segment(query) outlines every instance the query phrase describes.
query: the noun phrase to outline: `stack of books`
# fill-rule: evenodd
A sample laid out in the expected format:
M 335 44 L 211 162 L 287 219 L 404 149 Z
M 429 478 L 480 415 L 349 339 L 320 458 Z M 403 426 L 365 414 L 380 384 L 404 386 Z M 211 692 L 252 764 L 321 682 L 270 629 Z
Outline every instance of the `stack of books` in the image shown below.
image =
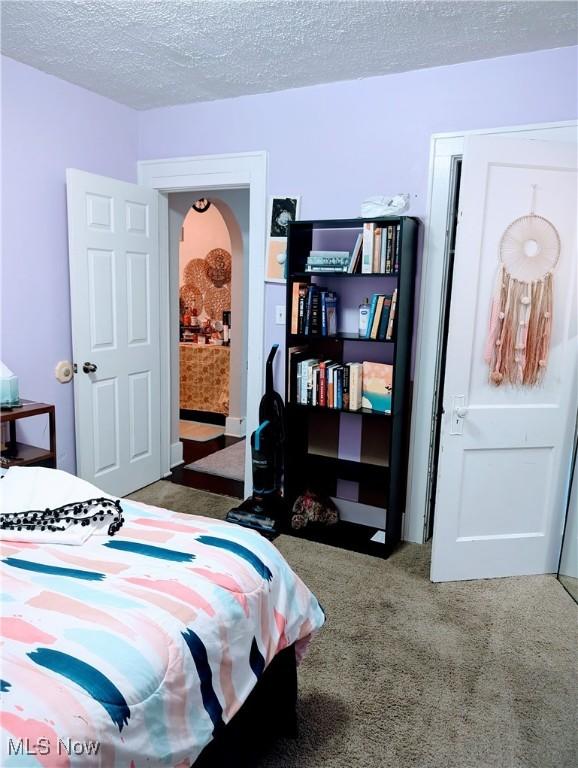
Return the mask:
M 299 404 L 348 411 L 358 411 L 362 407 L 386 413 L 391 413 L 391 398 L 393 371 L 392 365 L 369 362 L 356 362 L 344 363 L 308 357 L 304 347 L 294 347 L 289 350 L 290 380 L 291 384 L 290 401 Z
M 362 251 L 363 239 L 363 234 L 359 234 L 352 251 L 330 251 L 312 250 L 307 258 L 305 271 L 317 273 L 321 272 L 328 273 L 347 273 L 351 274 L 358 271 Z
M 308 335 L 335 336 L 337 332 L 337 293 L 317 285 L 298 282 L 293 282 L 291 321 L 291 333 L 295 335 Z
M 397 287 L 392 295 L 380 294 L 373 294 L 371 298 L 367 329 L 365 338 L 386 341 L 391 341 L 393 337 L 395 319 L 397 307 Z
M 307 258 L 305 272 L 347 272 L 351 257 L 349 251 L 324 251 L 312 250 Z
M 400 224 L 396 223 L 382 225 L 370 222 L 366 222 L 363 229 L 362 244 L 361 273 L 366 274 L 372 274 L 377 273 L 390 275 L 397 274 L 399 270 L 399 246 Z

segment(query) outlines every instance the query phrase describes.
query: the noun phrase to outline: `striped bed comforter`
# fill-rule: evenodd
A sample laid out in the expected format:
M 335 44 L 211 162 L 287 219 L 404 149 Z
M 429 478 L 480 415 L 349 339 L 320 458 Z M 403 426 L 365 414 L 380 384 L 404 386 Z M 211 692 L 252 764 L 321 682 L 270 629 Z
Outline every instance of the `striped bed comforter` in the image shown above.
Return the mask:
M 125 524 L 114 538 L 94 536 L 80 547 L 1 541 L 2 631 L 2 664 L 1 668 L 2 736 L 0 763 L 4 768 L 15 766 L 131 768 L 162 766 L 188 768 L 214 736 L 236 713 L 273 657 L 286 646 L 295 643 L 299 657 L 313 634 L 325 622 L 318 602 L 272 544 L 258 534 L 227 523 L 124 501 Z

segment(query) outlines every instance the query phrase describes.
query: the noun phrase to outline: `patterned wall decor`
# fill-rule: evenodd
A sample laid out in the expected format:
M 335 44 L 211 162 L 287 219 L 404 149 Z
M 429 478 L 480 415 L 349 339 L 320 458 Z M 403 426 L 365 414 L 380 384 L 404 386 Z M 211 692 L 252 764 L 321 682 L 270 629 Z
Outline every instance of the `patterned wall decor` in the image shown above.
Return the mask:
M 226 249 L 216 248 L 210 251 L 204 259 L 191 259 L 185 267 L 183 275 L 184 281 L 180 288 L 181 307 L 192 311 L 194 305 L 202 323 L 207 317 L 213 321 L 222 321 L 222 312 L 231 309 L 231 255 Z

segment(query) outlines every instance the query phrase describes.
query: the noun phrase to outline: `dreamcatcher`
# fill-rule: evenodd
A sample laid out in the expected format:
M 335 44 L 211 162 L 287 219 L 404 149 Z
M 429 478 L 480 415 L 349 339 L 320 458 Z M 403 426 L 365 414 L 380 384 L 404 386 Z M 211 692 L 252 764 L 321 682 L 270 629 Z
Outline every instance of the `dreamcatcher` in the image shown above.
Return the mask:
M 530 213 L 515 220 L 505 230 L 500 241 L 499 252 L 500 262 L 491 306 L 489 330 L 485 351 L 485 359 L 490 367 L 489 381 L 497 386 L 505 382 L 516 385 L 534 386 L 541 380 L 546 368 L 551 337 L 553 302 L 553 271 L 558 262 L 561 246 L 558 232 L 550 221 L 534 213 L 536 185 L 532 185 L 532 201 Z

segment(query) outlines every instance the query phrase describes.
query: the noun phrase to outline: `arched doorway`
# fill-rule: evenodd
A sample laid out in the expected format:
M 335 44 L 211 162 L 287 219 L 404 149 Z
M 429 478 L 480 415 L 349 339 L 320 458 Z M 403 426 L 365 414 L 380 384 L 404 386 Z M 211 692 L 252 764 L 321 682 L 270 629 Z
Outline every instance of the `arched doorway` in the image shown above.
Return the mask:
M 179 249 L 179 396 L 180 434 L 185 462 L 182 478 L 189 484 L 217 490 L 205 475 L 224 478 L 233 482 L 222 485 L 222 492 L 242 495 L 242 483 L 244 475 L 244 444 L 237 445 L 244 432 L 246 393 L 246 318 L 247 310 L 243 301 L 245 270 L 243 234 L 237 216 L 243 213 L 234 194 L 245 190 L 231 190 L 231 206 L 217 192 L 205 198 L 198 193 L 191 196 L 183 216 Z

